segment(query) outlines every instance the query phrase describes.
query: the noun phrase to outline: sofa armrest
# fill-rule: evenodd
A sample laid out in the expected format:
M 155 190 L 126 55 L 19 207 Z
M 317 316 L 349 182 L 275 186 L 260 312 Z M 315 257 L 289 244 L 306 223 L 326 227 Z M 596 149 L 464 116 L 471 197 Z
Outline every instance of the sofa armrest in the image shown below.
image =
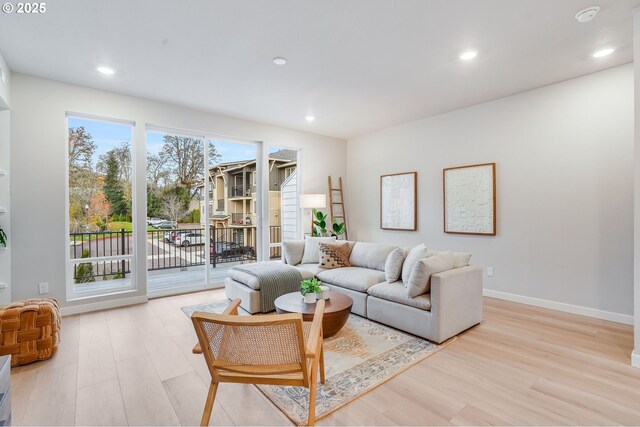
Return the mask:
M 481 322 L 483 315 L 483 274 L 482 267 L 478 265 L 471 265 L 432 275 L 431 280 L 431 310 L 432 316 L 431 335 L 436 342 L 441 342 Z
M 305 244 L 304 240 L 292 240 L 288 241 L 284 241 L 282 244 L 282 260 L 285 264 L 296 265 L 300 264 L 302 260 L 304 254 L 304 250 Z

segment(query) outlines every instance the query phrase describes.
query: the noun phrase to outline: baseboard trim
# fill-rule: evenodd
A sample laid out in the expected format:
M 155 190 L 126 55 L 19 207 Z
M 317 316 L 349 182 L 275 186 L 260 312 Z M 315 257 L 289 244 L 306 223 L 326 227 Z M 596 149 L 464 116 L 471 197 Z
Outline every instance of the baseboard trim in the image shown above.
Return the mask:
M 631 355 L 631 364 L 633 367 L 640 368 L 640 354 L 635 352 L 635 350 L 634 350 Z
M 629 325 L 633 325 L 633 316 L 585 307 L 536 298 L 508 293 L 494 290 L 484 289 L 482 294 L 485 296 L 530 305 L 590 317 L 606 320 Z
M 136 304 L 144 303 L 148 302 L 148 297 L 144 295 L 133 297 L 114 299 L 99 302 L 63 307 L 59 310 L 62 316 L 78 314 L 107 309 L 114 308 Z

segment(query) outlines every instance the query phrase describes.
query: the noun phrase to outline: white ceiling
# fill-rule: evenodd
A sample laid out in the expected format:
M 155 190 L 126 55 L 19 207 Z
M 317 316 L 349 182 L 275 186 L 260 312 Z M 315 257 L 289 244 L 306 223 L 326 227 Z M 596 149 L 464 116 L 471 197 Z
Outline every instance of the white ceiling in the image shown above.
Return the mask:
M 217 113 L 344 138 L 445 112 L 615 66 L 632 61 L 632 7 L 640 5 L 640 0 L 219 0 L 160 1 L 156 0 L 60 0 L 47 2 L 46 14 L 35 16 L 0 14 L 0 52 L 13 71 L 183 105 Z M 576 12 L 595 3 L 602 9 L 594 21 L 582 25 L 573 18 Z M 475 60 L 463 63 L 456 56 L 469 47 L 480 51 Z M 605 46 L 616 47 L 615 54 L 595 60 L 590 53 Z M 98 65 L 112 65 L 118 73 L 108 78 L 95 72 Z M 270 61 L 276 56 L 288 57 L 288 65 L 278 67 Z M 311 113 L 317 121 L 308 124 L 304 118 Z

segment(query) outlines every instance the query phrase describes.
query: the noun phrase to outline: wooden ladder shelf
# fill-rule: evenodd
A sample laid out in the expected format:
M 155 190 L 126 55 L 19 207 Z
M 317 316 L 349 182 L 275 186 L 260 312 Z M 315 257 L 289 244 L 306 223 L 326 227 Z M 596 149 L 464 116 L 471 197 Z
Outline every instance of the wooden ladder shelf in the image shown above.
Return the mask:
M 330 208 L 331 220 L 330 224 L 333 224 L 333 219 L 339 219 L 345 226 L 345 231 L 344 236 L 345 240 L 348 240 L 348 229 L 346 217 L 345 202 L 342 181 L 341 177 L 338 178 L 338 188 L 333 188 L 332 177 L 328 176 L 328 182 L 329 204 Z M 339 201 L 335 201 L 334 194 L 339 195 Z M 336 206 L 341 206 L 337 215 L 336 211 Z

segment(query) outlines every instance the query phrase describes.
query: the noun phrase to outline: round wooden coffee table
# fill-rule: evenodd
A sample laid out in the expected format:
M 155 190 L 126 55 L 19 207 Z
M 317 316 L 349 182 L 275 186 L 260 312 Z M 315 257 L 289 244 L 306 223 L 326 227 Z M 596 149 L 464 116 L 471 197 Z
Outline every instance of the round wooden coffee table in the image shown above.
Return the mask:
M 330 299 L 325 300 L 325 305 L 323 321 L 323 335 L 325 338 L 335 335 L 346 323 L 350 314 L 353 302 L 349 296 L 331 290 Z M 312 321 L 316 307 L 315 303 L 308 304 L 304 302 L 303 298 L 300 292 L 293 292 L 278 297 L 275 301 L 276 312 L 279 314 L 294 313 L 302 313 L 304 321 Z

